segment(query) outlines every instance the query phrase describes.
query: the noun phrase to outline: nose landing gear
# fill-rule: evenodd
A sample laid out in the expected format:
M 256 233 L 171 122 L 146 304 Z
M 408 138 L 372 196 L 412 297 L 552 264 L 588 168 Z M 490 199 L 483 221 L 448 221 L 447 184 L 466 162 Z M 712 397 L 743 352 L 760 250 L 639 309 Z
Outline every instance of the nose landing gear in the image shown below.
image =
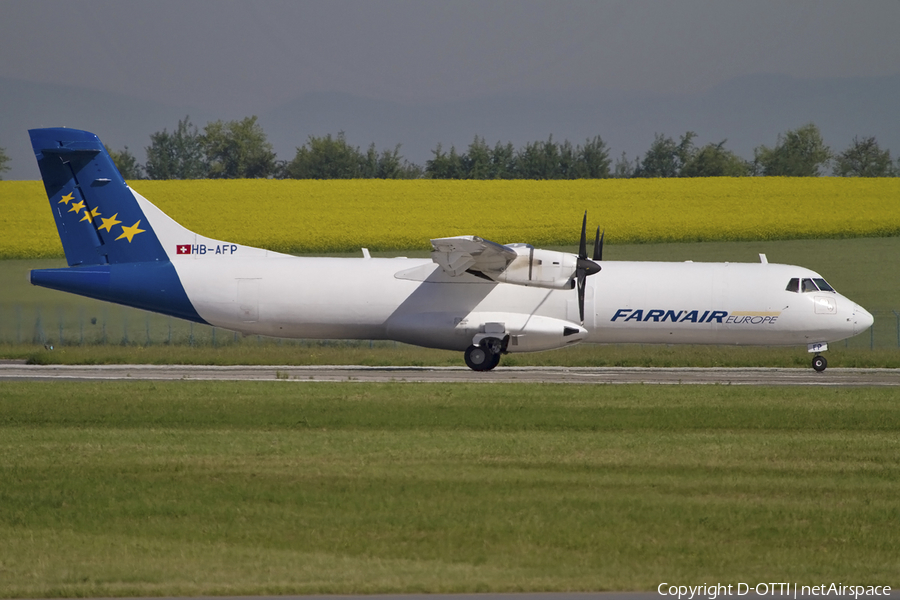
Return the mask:
M 827 362 L 826 358 L 822 356 L 817 354 L 812 361 L 812 365 L 815 371 L 820 372 L 824 371 L 827 367 Z
M 816 353 L 812 361 L 812 366 L 816 372 L 821 372 L 825 370 L 827 366 L 827 361 L 825 357 L 821 356 L 820 352 L 827 351 L 828 348 L 827 343 L 821 342 L 815 343 L 808 344 L 807 348 L 809 353 Z

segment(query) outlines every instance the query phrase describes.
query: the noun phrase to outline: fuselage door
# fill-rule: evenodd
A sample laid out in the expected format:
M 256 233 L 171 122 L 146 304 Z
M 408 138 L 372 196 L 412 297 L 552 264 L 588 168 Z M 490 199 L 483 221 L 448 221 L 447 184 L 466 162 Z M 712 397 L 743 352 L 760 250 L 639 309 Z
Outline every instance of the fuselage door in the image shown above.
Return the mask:
M 252 279 L 237 279 L 237 308 L 238 318 L 241 322 L 250 323 L 257 322 L 259 319 L 258 300 L 259 296 L 259 277 Z

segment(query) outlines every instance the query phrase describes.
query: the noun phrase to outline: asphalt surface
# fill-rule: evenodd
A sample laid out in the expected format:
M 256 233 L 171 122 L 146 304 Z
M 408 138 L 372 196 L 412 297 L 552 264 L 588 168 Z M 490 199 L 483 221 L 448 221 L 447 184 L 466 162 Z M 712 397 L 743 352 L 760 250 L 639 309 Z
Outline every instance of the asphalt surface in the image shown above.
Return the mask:
M 499 367 L 489 372 L 475 372 L 463 367 L 376 367 L 354 366 L 212 366 L 190 365 L 32 365 L 0 363 L 0 381 L 149 380 L 281 381 L 290 382 L 371 382 L 504 383 L 643 384 L 677 385 L 682 384 L 698 384 L 788 386 L 807 385 L 833 387 L 900 386 L 900 369 L 852 369 L 830 368 L 820 374 L 811 369 L 759 368 L 651 368 L 629 367 Z

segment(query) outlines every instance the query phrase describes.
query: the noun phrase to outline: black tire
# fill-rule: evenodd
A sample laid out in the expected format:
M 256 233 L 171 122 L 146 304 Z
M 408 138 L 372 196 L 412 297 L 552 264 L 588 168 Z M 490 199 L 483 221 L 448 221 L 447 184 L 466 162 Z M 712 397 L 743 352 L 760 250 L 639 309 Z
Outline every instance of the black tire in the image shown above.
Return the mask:
M 475 371 L 488 371 L 499 365 L 500 355 L 492 353 L 487 349 L 480 346 L 471 345 L 465 352 L 464 356 L 466 364 L 469 368 Z
M 827 360 L 822 355 L 816 355 L 812 361 L 812 365 L 815 371 L 819 372 L 823 372 L 827 367 Z

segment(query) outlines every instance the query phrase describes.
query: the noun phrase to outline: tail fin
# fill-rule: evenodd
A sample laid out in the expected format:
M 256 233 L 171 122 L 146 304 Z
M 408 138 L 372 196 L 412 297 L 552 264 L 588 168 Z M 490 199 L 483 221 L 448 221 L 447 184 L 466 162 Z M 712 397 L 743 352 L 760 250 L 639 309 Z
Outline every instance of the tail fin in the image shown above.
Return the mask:
M 167 261 L 168 257 L 134 194 L 124 181 L 98 137 L 90 132 L 64 128 L 34 129 L 29 132 L 66 258 L 69 265 L 99 265 L 138 262 Z
M 29 130 L 31 139 L 69 268 L 31 270 L 31 284 L 144 309 L 204 323 L 188 297 L 176 270 L 151 224 L 151 219 L 175 252 L 174 242 L 187 243 L 200 237 L 182 227 L 128 187 L 97 136 L 89 132 L 63 128 Z

